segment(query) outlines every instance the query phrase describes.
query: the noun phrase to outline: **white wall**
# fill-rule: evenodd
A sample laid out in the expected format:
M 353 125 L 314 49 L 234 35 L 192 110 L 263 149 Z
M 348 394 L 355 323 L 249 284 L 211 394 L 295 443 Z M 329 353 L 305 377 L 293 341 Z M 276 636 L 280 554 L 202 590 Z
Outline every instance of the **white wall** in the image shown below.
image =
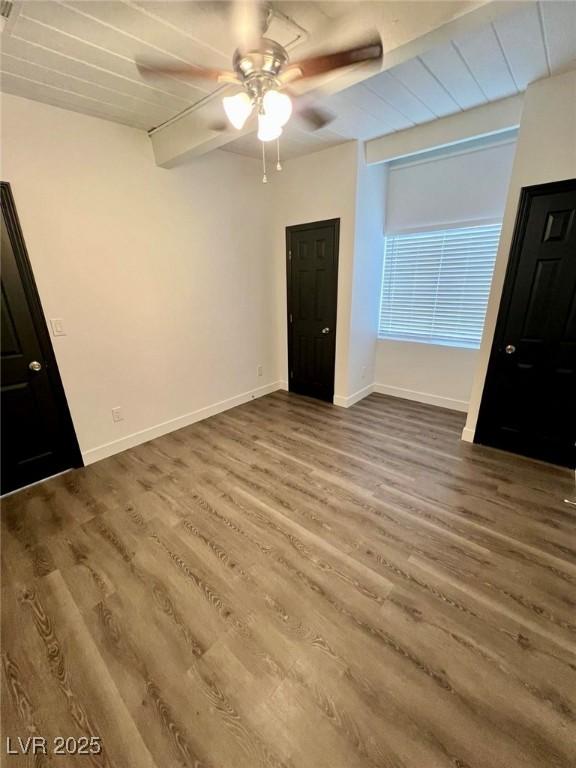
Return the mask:
M 384 165 L 367 167 L 356 141 L 286 162 L 284 171 L 262 186 L 259 161 L 219 151 L 169 172 L 155 166 L 147 136 L 140 131 L 3 94 L 3 179 L 11 182 L 47 318 L 63 317 L 68 335 L 52 339 L 85 460 L 94 460 L 276 387 L 287 382 L 285 226 L 333 218 L 341 219 L 335 401 L 348 406 L 375 381 L 378 390 L 466 410 L 478 351 L 376 339 L 382 260 L 383 213 L 386 207 L 390 229 L 402 229 L 499 217 L 514 145 L 507 143 L 391 168 L 387 194 Z M 553 117 L 548 151 L 553 172 L 541 160 L 539 110 L 570 112 L 567 87 L 562 80 L 549 97 L 535 99 L 526 119 L 521 161 L 515 169 L 516 200 L 509 198 L 505 231 L 509 243 L 519 185 L 576 174 L 568 148 L 571 125 Z M 111 407 L 122 406 L 125 421 L 112 423 Z M 257 365 L 263 365 L 264 377 L 257 377 Z
M 340 232 L 335 385 L 334 403 L 348 406 L 367 393 L 373 382 L 379 303 L 379 289 L 382 265 L 384 196 L 385 169 L 381 166 L 366 166 L 361 144 L 354 141 L 302 157 L 288 160 L 282 173 L 271 177 L 274 214 L 275 259 L 277 266 L 277 324 L 282 378 L 287 380 L 287 357 L 285 231 L 286 226 L 334 218 L 340 218 Z
M 2 94 L 3 179 L 11 183 L 46 317 L 62 317 L 68 335 L 52 339 L 79 441 L 88 462 L 182 425 L 221 406 L 221 400 L 233 405 L 260 387 L 274 388 L 277 377 L 274 299 L 274 266 L 270 251 L 269 201 L 257 161 L 218 151 L 189 165 L 169 171 L 156 167 L 147 134 L 109 122 Z M 121 406 L 125 421 L 112 423 L 110 408 Z M 344 242 L 352 237 L 346 220 Z M 264 377 L 257 377 L 257 365 L 263 365 Z
M 366 388 L 371 386 L 375 379 L 375 369 L 376 349 L 380 303 L 380 290 L 383 262 L 385 193 L 387 169 L 385 165 L 367 166 L 361 145 L 358 146 L 355 230 L 352 293 L 349 326 L 348 377 L 347 398 L 335 398 L 335 404 L 349 406 L 367 394 Z
M 478 354 L 477 350 L 419 343 L 388 340 L 379 340 L 378 345 L 375 378 L 377 391 L 383 393 L 462 411 L 467 411 Z
M 515 136 L 489 145 L 484 142 L 461 147 L 445 153 L 423 155 L 420 160 L 391 165 L 389 173 L 386 215 L 386 232 L 391 233 L 464 223 L 479 224 L 486 220 L 492 221 L 502 219 L 515 150 Z
M 287 358 L 287 335 L 286 256 L 285 228 L 289 226 L 335 218 L 340 218 L 340 234 L 336 352 L 335 397 L 348 397 L 349 318 L 352 298 L 353 264 L 355 237 L 355 217 L 357 150 L 356 141 L 287 161 L 281 174 L 270 174 L 271 182 L 269 188 L 273 201 L 274 259 L 276 267 L 276 327 L 278 341 L 280 378 L 288 381 Z
M 423 155 L 420 159 L 393 165 L 389 169 L 386 199 L 386 231 L 390 233 L 454 225 L 472 225 L 502 219 L 515 148 L 515 140 L 508 138 L 494 143 L 477 143 L 445 152 Z M 479 350 L 428 344 L 410 341 L 377 340 L 375 387 L 381 392 L 465 411 L 468 407 Z
M 262 186 L 259 161 L 219 151 L 176 169 L 162 170 L 154 164 L 147 135 L 139 131 L 4 94 L 2 119 L 3 177 L 12 184 L 45 314 L 63 319 L 67 335 L 52 339 L 80 445 L 86 462 L 94 461 L 247 399 L 287 383 L 285 226 L 316 220 L 340 218 L 339 288 L 335 388 L 336 403 L 350 405 L 352 395 L 373 383 L 381 266 L 384 199 L 384 167 L 367 167 L 357 141 L 286 163 L 282 174 L 272 173 L 269 186 Z M 114 424 L 110 409 L 121 406 L 125 420 Z M 263 365 L 264 377 L 257 377 L 258 366 Z
M 502 232 L 487 311 L 484 333 L 474 380 L 467 421 L 462 438 L 473 440 L 498 313 L 520 194 L 522 187 L 576 177 L 576 69 L 564 74 L 536 82 L 528 87 L 525 95 L 523 112 L 507 199 Z

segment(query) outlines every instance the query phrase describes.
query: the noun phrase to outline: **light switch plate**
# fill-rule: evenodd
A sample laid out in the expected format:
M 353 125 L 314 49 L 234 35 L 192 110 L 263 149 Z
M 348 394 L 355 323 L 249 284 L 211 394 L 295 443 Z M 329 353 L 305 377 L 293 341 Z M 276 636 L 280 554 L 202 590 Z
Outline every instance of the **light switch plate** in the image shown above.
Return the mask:
M 50 321 L 52 332 L 54 336 L 65 336 L 66 332 L 64 326 L 64 322 L 62 318 L 52 318 Z

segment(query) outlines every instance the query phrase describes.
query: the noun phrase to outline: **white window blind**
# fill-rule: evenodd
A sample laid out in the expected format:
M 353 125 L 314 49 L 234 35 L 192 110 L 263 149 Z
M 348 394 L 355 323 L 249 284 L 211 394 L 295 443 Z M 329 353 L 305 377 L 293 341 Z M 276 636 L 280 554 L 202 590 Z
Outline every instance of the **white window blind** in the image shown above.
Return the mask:
M 476 348 L 480 345 L 487 303 L 501 228 L 499 224 L 394 235 L 385 237 L 385 247 L 379 330 L 379 337 Z

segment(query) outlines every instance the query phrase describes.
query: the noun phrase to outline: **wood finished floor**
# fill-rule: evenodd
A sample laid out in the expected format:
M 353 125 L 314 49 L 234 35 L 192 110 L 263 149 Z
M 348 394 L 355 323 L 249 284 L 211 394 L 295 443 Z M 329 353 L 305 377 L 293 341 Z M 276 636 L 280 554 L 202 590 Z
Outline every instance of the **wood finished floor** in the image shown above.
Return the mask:
M 348 411 L 284 393 L 276 393 L 5 499 L 2 518 L 3 737 L 100 735 L 105 749 L 99 757 L 4 757 L 6 765 L 251 768 L 573 768 L 576 764 L 576 511 L 562 501 L 574 495 L 572 472 L 459 442 L 462 414 L 374 394 Z

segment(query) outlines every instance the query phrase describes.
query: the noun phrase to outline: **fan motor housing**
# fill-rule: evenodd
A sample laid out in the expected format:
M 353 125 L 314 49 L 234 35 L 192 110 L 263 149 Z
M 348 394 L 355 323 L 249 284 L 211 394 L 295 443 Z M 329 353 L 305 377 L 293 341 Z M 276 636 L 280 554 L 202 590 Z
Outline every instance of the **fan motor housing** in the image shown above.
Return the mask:
M 286 64 L 289 58 L 287 53 L 283 46 L 276 42 L 270 39 L 262 38 L 258 49 L 246 52 L 237 49 L 234 54 L 233 61 L 233 66 L 235 71 L 241 79 L 245 81 L 250 79 L 255 76 L 262 76 L 275 79 Z

